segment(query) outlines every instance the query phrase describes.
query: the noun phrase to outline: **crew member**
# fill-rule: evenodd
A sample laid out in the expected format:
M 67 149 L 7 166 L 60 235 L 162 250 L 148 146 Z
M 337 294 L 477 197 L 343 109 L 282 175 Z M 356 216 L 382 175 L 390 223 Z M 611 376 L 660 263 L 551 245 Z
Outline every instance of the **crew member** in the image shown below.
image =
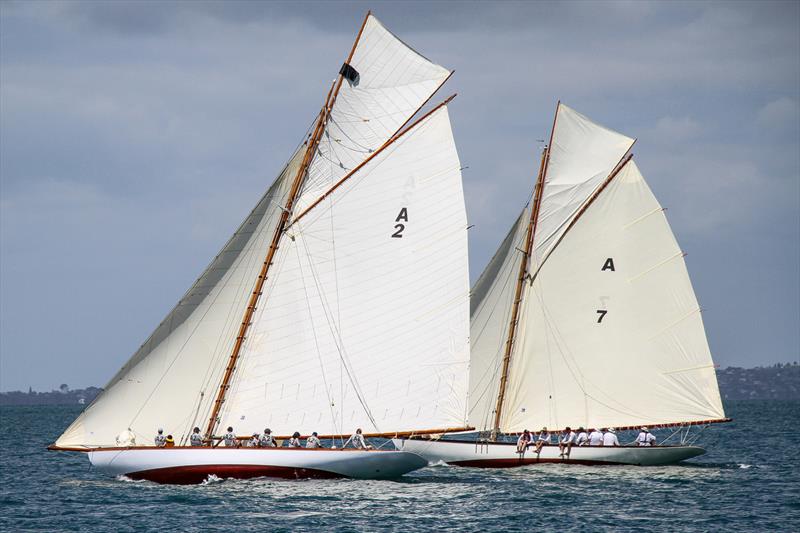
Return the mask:
M 517 453 L 523 453 L 530 444 L 532 439 L 531 435 L 528 429 L 525 429 L 518 439 L 517 444 Z
M 249 448 L 250 447 L 259 447 L 260 443 L 260 437 L 259 433 L 255 432 L 257 433 L 253 433 L 252 437 L 248 443 Z
M 603 446 L 603 432 L 595 428 L 593 428 L 589 434 L 589 446 Z
M 564 457 L 569 458 L 571 451 L 571 447 L 573 446 L 576 436 L 575 432 L 571 430 L 568 426 L 562 433 L 559 440 L 559 447 L 560 455 L 563 459 Z
M 541 453 L 541 448 L 545 445 L 549 445 L 551 441 L 551 436 L 547 429 L 547 427 L 543 427 L 538 436 L 535 446 L 535 450 L 537 455 Z
M 319 448 L 321 447 L 321 443 L 319 438 L 317 432 L 313 432 L 311 436 L 307 439 L 306 444 L 306 448 Z
M 580 427 L 578 430 L 578 434 L 575 443 L 578 446 L 583 446 L 587 444 L 588 440 L 588 436 L 584 428 Z
M 175 446 L 175 442 L 173 437 L 170 433 L 170 435 L 167 435 L 164 446 L 167 447 L 173 447 Z
M 656 437 L 651 433 L 649 431 L 647 427 L 641 427 L 640 432 L 637 437 L 636 442 L 638 446 L 643 446 L 645 447 L 654 446 L 656 441 Z
M 271 430 L 267 427 L 260 439 L 259 443 L 260 447 L 277 447 L 275 440 L 271 434 Z
M 223 436 L 223 440 L 226 447 L 239 447 L 238 439 L 233 431 L 233 427 L 227 427 L 227 433 Z
M 190 437 L 190 442 L 191 446 L 203 446 L 203 438 L 200 432 L 199 427 L 195 427 Z
M 160 447 L 164 447 L 166 443 L 166 437 L 163 433 L 163 428 L 159 428 L 156 435 L 154 440 L 155 442 L 155 446 Z
M 372 449 L 373 447 L 367 443 L 363 435 L 361 428 L 357 428 L 356 433 L 352 435 L 345 444 L 343 448 L 347 446 L 348 443 L 352 443 L 353 447 L 359 449 Z
M 604 431 L 603 440 L 603 446 L 611 446 L 613 447 L 620 446 L 618 439 L 615 433 L 615 428 L 609 428 L 605 433 Z
M 300 448 L 301 446 L 300 437 L 300 433 L 296 431 L 295 431 L 292 436 L 289 440 L 288 443 L 288 447 L 293 448 Z

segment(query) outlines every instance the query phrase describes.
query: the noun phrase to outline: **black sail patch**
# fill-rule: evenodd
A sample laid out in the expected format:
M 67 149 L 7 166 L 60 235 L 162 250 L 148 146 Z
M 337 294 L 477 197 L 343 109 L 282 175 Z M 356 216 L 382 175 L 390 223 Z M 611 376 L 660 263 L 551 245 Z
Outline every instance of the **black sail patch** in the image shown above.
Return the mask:
M 349 64 L 345 62 L 342 66 L 339 73 L 349 82 L 351 86 L 358 86 L 360 77 L 359 72 Z

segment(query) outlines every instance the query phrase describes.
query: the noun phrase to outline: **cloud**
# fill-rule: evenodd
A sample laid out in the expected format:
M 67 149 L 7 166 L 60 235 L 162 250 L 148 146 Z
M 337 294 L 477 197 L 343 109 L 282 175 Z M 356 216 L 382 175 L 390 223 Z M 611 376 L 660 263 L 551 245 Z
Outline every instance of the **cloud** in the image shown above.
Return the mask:
M 773 130 L 797 129 L 800 128 L 800 106 L 796 100 L 788 97 L 782 97 L 768 103 L 758 111 L 757 122 L 762 127 Z
M 101 384 L 139 344 L 201 270 L 260 196 L 304 133 L 350 45 L 369 3 L 165 2 L 156 9 L 138 2 L 5 2 L 0 13 L 0 144 L 2 307 L 2 387 Z M 560 99 L 598 122 L 639 139 L 634 150 L 641 169 L 668 212 L 679 241 L 690 252 L 705 306 L 711 308 L 764 307 L 757 293 L 740 302 L 730 288 L 755 277 L 769 257 L 774 290 L 764 327 L 746 339 L 728 340 L 725 330 L 748 330 L 746 316 L 725 321 L 708 315 L 709 332 L 724 362 L 746 364 L 747 357 L 782 358 L 799 350 L 797 336 L 781 317 L 796 315 L 800 162 L 798 156 L 799 3 L 513 2 L 389 2 L 377 5 L 377 15 L 395 33 L 431 59 L 458 71 L 444 91 L 459 92 L 450 113 L 462 163 L 469 219 L 471 276 L 474 280 L 529 197 L 538 167 L 542 138 L 548 137 L 556 101 Z M 56 352 L 75 363 L 38 376 L 29 369 L 48 365 Z M 40 335 L 24 318 L 32 313 L 58 330 L 51 337 Z M 114 313 L 104 307 L 110 294 L 119 295 Z M 86 324 L 106 336 L 87 340 Z M 702 276 L 725 267 L 729 275 Z

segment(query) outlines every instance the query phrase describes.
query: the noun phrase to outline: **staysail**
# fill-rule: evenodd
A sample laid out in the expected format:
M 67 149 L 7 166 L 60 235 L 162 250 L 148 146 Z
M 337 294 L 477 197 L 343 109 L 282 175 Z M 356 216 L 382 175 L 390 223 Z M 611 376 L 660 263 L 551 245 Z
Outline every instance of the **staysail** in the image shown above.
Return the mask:
M 557 113 L 542 187 L 540 213 L 520 298 L 521 308 L 515 327 L 498 430 L 514 433 L 526 428 L 578 426 L 597 427 L 686 423 L 724 418 L 713 366 L 698 305 L 679 249 L 661 208 L 631 160 L 613 172 L 634 141 L 594 123 L 560 103 Z M 493 335 L 506 340 L 508 323 L 494 325 L 494 333 L 486 333 L 487 316 L 501 314 L 512 305 L 508 297 L 494 309 L 482 305 L 472 308 L 472 362 L 494 370 L 496 384 L 503 352 L 498 342 L 487 348 L 480 338 Z M 475 387 L 477 379 L 470 375 L 470 424 L 490 429 L 495 399 Z M 524 250 L 516 249 L 516 256 L 524 257 Z M 502 286 L 500 278 L 491 283 Z
M 140 442 L 148 442 L 155 428 L 163 427 L 180 439 L 186 436 L 195 425 L 204 426 L 211 410 L 250 295 L 287 199 L 288 192 L 306 155 L 308 145 L 303 145 L 249 216 L 204 273 L 150 337 L 106 386 L 104 391 L 55 442 L 58 447 L 114 446 L 122 434 L 126 440 L 132 435 Z M 450 75 L 446 69 L 432 63 L 412 50 L 384 28 L 373 16 L 368 14 L 349 60 L 341 69 L 339 97 L 332 106 L 319 115 L 325 122 L 321 140 L 311 155 L 303 187 L 292 212 L 297 214 L 326 192 L 332 185 L 373 154 L 408 122 Z M 303 226 L 299 225 L 293 231 L 300 232 Z M 459 271 L 455 277 L 467 275 Z M 452 353 L 460 351 L 453 345 Z

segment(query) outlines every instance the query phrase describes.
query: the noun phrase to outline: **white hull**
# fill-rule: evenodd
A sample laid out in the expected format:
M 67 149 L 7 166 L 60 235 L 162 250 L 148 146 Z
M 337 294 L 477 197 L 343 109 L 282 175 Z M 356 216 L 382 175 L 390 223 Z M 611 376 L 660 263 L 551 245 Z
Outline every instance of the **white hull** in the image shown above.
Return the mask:
M 463 441 L 402 439 L 394 439 L 394 443 L 398 450 L 412 452 L 425 458 L 432 464 L 444 462 L 452 465 L 491 468 L 513 467 L 539 463 L 564 463 L 594 465 L 612 464 L 621 465 L 638 465 L 645 466 L 671 464 L 704 454 L 705 449 L 695 446 L 669 446 L 641 447 L 631 446 L 609 447 L 590 446 L 572 447 L 569 457 L 561 457 L 557 444 L 542 447 L 540 454 L 536 454 L 535 449 L 532 445 L 523 453 L 518 453 L 515 443 L 480 443 Z
M 306 478 L 331 478 L 342 477 L 362 479 L 389 479 L 398 477 L 427 465 L 427 461 L 418 455 L 403 451 L 381 450 L 278 448 L 228 448 L 186 447 L 164 448 L 142 447 L 138 448 L 119 448 L 89 451 L 88 456 L 93 466 L 110 475 L 124 475 L 133 479 L 145 479 L 161 483 L 189 484 L 201 482 L 212 475 L 222 478 L 276 477 L 293 479 Z

